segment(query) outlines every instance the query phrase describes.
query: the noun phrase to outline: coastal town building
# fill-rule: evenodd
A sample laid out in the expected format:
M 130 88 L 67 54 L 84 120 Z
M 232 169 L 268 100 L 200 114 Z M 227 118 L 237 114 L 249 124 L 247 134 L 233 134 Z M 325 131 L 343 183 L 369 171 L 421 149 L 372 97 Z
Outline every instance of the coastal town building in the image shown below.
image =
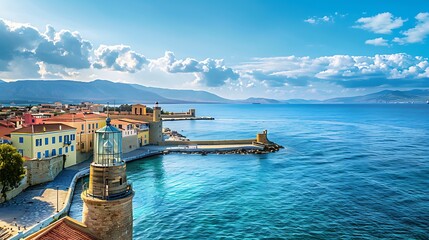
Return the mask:
M 27 126 L 31 125 L 35 125 L 42 124 L 44 120 L 51 118 L 53 115 L 54 114 L 46 113 L 36 113 L 26 112 L 28 113 L 24 113 L 23 118 L 24 116 L 24 124 Z
M 26 159 L 40 159 L 52 157 L 59 155 L 65 155 L 65 162 L 64 166 L 67 167 L 76 164 L 76 129 L 67 125 L 59 123 L 54 124 L 43 124 L 26 127 L 15 130 L 10 133 L 12 145 L 17 148 L 18 152 Z
M 133 125 L 132 123 L 126 122 L 119 119 L 115 119 L 117 120 L 112 120 L 111 124 L 122 132 L 122 152 L 125 153 L 132 151 L 138 148 L 139 147 L 138 140 L 137 130 Z
M 149 123 L 139 120 L 125 118 L 123 119 L 115 119 L 111 121 L 111 124 L 120 130 L 121 130 L 123 139 L 122 142 L 122 149 L 123 153 L 127 153 L 145 145 L 149 144 Z
M 132 104 L 132 109 L 131 113 L 134 115 L 146 115 L 147 113 L 146 105 L 140 104 L 134 104 L 133 106 Z
M 44 120 L 44 122 L 49 123 L 61 123 L 67 125 L 76 129 L 76 143 L 77 157 L 76 163 L 79 163 L 88 159 L 92 156 L 94 144 L 94 134 L 96 130 L 105 126 L 105 115 L 96 114 L 88 113 L 78 113 L 74 114 L 73 113 L 69 114 L 65 114 L 57 116 Z

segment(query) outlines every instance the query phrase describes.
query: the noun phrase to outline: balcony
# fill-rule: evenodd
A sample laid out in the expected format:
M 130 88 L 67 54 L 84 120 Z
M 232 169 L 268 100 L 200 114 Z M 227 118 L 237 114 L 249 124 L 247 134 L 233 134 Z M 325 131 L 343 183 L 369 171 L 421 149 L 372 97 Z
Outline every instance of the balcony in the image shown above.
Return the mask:
M 82 185 L 82 193 L 87 197 L 91 197 L 96 199 L 107 200 L 115 200 L 123 198 L 128 196 L 132 194 L 133 193 L 132 182 L 128 181 L 127 182 L 127 187 L 125 191 L 118 194 L 108 194 L 106 191 L 106 189 L 97 189 L 104 193 L 104 196 L 97 196 L 89 193 L 88 190 L 88 182 Z

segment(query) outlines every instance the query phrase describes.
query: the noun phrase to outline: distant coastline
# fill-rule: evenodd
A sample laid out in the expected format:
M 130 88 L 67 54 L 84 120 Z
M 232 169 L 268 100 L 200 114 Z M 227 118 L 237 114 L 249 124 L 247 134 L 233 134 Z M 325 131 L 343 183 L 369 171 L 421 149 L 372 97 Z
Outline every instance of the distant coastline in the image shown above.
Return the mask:
M 396 104 L 400 103 L 419 104 L 426 104 L 429 99 L 429 89 L 416 89 L 403 91 L 395 90 L 386 90 L 365 95 L 348 97 L 332 98 L 323 100 L 295 99 L 287 99 L 283 100 L 275 99 L 252 97 L 247 99 L 237 100 L 227 99 L 205 91 L 166 89 L 160 88 L 148 87 L 136 84 L 117 83 L 105 80 L 96 80 L 89 82 L 85 82 L 65 80 L 17 80 L 19 81 L 9 82 L 0 81 L 0 105 L 8 106 L 13 105 L 19 106 L 28 105 L 36 105 L 42 103 L 52 103 L 58 101 L 65 103 L 72 104 L 88 101 L 102 104 L 111 103 L 151 103 L 158 102 L 162 104 L 275 104 L 356 104 L 367 103 L 376 104 Z

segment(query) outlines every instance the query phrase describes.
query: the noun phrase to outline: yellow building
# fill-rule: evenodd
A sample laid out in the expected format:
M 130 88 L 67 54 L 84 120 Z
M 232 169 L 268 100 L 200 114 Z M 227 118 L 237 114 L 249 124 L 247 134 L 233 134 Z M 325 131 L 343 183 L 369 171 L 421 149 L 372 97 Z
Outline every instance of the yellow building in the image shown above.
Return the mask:
M 91 114 L 77 113 L 75 114 L 66 114 L 58 116 L 45 120 L 45 122 L 54 123 L 62 123 L 72 127 L 76 128 L 76 137 L 77 159 L 77 164 L 88 159 L 92 156 L 93 152 L 94 132 L 99 129 L 105 126 L 105 115 L 100 114 Z
M 137 130 L 137 137 L 138 145 L 139 147 L 150 144 L 149 143 L 149 123 L 144 121 L 134 119 L 126 118 L 122 118 L 118 120 L 132 124 L 132 128 Z
M 140 104 L 134 104 L 133 106 L 132 104 L 132 109 L 131 114 L 136 115 L 146 115 L 147 113 L 146 109 L 146 105 Z
M 42 159 L 64 154 L 65 158 L 65 167 L 71 166 L 76 164 L 76 129 L 66 125 L 56 123 L 58 124 L 47 124 L 35 125 L 15 130 L 11 134 L 12 145 L 17 148 L 21 155 L 28 159 Z

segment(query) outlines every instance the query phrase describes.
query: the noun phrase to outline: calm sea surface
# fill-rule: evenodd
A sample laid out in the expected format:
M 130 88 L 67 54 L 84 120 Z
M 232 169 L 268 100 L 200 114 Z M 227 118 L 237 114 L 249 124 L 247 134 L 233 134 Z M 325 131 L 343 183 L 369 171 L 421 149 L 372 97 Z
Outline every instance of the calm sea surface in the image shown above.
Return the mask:
M 214 116 L 216 121 L 186 121 L 164 122 L 164 126 L 176 130 L 191 139 L 229 139 L 254 138 L 257 131 L 268 130 L 269 139 L 286 147 L 277 153 L 262 155 L 189 155 L 173 154 L 136 161 L 127 165 L 128 175 L 136 192 L 134 199 L 134 239 L 242 239 L 246 238 L 323 239 L 429 239 L 429 105 L 164 105 L 164 109 L 170 111 L 185 111 L 191 107 L 196 107 L 198 116 Z M 70 215 L 80 220 L 82 204 L 77 193 Z

